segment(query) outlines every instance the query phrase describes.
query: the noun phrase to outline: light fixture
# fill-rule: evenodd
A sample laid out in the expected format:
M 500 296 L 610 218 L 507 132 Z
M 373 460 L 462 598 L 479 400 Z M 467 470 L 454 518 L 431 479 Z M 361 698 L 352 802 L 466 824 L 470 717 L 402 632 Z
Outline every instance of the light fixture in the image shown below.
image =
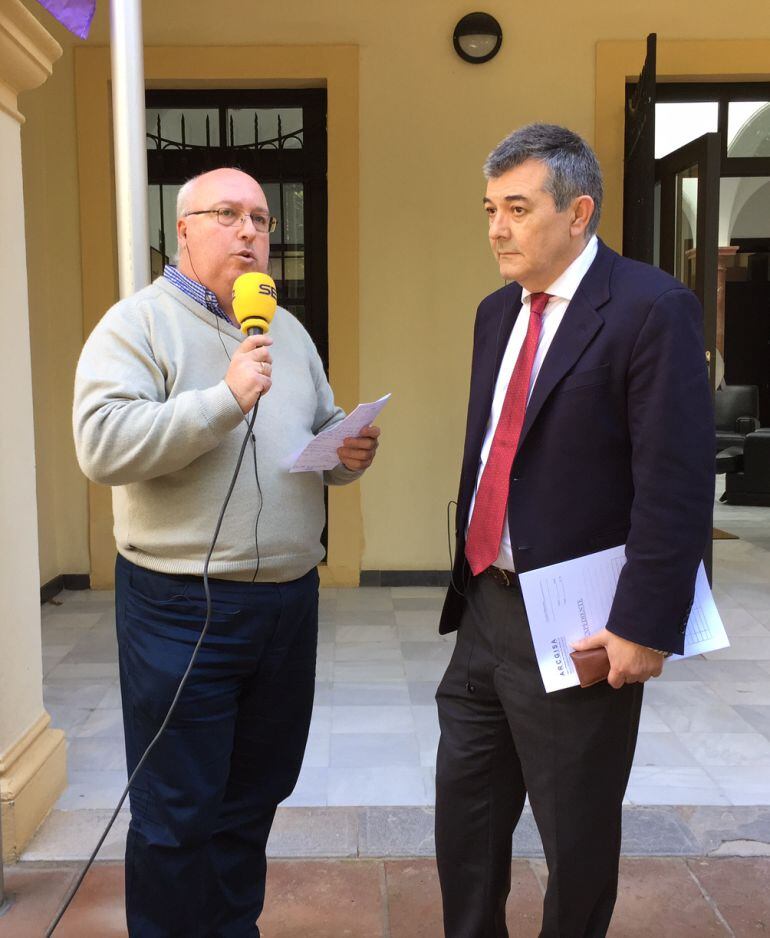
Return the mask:
M 474 64 L 480 64 L 491 60 L 498 52 L 502 44 L 502 30 L 496 19 L 489 14 L 481 12 L 473 12 L 460 19 L 455 28 L 453 38 L 454 49 L 464 61 Z

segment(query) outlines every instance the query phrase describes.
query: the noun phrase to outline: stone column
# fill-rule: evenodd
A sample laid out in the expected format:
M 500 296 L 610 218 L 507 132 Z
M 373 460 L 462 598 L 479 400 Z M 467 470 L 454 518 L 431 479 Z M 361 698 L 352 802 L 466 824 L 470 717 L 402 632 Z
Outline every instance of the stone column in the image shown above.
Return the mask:
M 24 118 L 18 110 L 18 93 L 39 87 L 51 74 L 53 62 L 63 53 L 60 46 L 18 0 L 0 0 L 0 235 L 0 281 L 3 285 L 0 317 L 3 339 L 3 354 L 0 375 L 0 438 L 4 454 L 0 463 L 0 743 L 0 807 L 2 811 L 2 854 L 7 860 L 17 857 L 66 785 L 66 752 L 63 732 L 50 728 L 50 718 L 42 705 L 41 627 L 32 386 L 20 131 Z

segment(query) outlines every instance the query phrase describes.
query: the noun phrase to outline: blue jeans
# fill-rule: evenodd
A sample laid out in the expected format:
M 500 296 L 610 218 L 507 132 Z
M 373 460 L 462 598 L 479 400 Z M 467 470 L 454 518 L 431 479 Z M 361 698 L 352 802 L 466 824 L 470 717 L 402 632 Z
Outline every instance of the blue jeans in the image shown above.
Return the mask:
M 213 609 L 208 633 L 171 721 L 130 789 L 131 818 L 126 849 L 126 906 L 130 938 L 259 938 L 257 920 L 264 902 L 266 864 L 265 847 L 277 805 L 291 794 L 300 770 L 312 712 L 318 623 L 318 574 L 314 569 L 301 578 L 287 583 L 248 583 L 210 579 Z M 127 762 L 130 775 L 164 718 L 203 626 L 206 607 L 201 577 L 158 574 L 139 567 L 119 556 L 116 565 L 116 615 Z

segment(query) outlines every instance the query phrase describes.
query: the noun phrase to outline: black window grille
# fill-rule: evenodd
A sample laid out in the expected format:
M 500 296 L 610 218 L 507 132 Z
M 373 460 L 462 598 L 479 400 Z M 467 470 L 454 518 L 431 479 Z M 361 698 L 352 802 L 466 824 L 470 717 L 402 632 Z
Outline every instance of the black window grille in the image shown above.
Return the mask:
M 312 336 L 328 373 L 327 187 L 326 91 L 314 90 L 154 90 L 146 92 L 147 147 L 152 273 L 157 276 L 176 253 L 176 194 L 183 183 L 194 175 L 222 166 L 234 166 L 250 174 L 263 186 L 271 212 L 279 219 L 276 230 L 271 236 L 270 274 L 276 282 L 280 304 L 296 315 Z

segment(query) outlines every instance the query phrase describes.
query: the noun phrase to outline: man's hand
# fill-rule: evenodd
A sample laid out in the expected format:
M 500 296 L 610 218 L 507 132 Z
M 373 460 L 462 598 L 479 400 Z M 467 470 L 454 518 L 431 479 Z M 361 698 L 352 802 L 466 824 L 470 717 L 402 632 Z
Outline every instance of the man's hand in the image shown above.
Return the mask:
M 618 689 L 627 683 L 644 682 L 651 677 L 658 677 L 662 672 L 664 657 L 657 652 L 616 635 L 605 628 L 591 636 L 573 643 L 573 649 L 580 651 L 605 646 L 610 663 L 610 672 L 607 679 L 612 688 Z
M 234 353 L 225 377 L 225 381 L 245 414 L 253 408 L 259 396 L 266 393 L 271 386 L 272 359 L 269 352 L 269 347 L 273 341 L 269 335 L 256 335 L 247 337 Z
M 363 428 L 357 438 L 346 438 L 343 442 L 343 446 L 338 449 L 337 453 L 341 461 L 346 468 L 352 471 L 365 470 L 372 464 L 378 444 L 377 440 L 380 435 L 380 428 L 371 425 Z

